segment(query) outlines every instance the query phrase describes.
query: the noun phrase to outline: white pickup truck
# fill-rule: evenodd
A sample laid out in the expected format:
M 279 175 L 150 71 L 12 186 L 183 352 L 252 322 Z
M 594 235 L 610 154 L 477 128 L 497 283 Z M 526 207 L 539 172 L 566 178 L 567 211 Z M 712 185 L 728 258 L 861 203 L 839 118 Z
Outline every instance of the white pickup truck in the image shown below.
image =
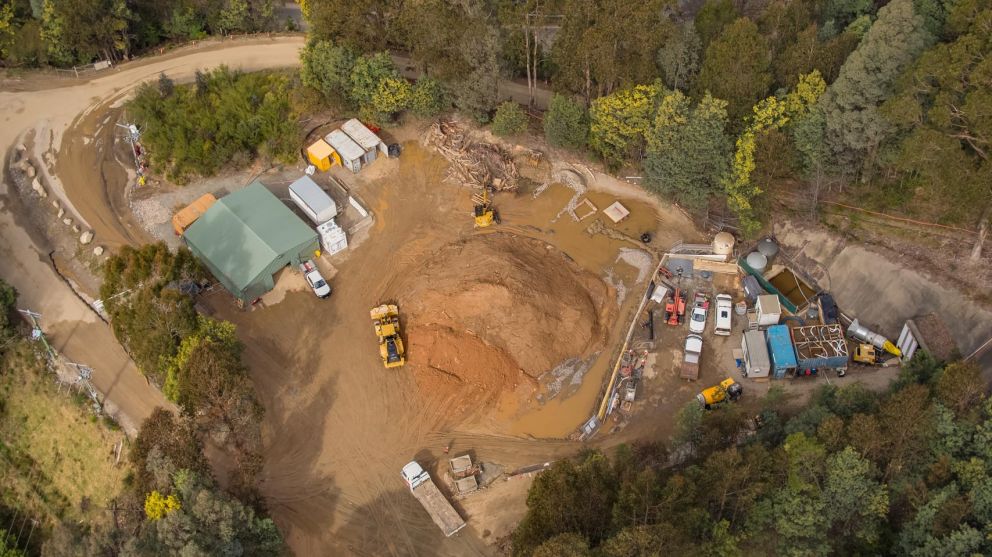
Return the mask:
M 331 289 L 322 276 L 312 260 L 307 260 L 300 265 L 300 269 L 307 283 L 318 298 L 327 298 L 331 293 Z
M 428 472 L 421 467 L 416 461 L 412 461 L 402 468 L 402 475 L 414 496 L 428 512 L 434 522 L 442 531 L 446 537 L 450 537 L 467 525 L 433 482 Z

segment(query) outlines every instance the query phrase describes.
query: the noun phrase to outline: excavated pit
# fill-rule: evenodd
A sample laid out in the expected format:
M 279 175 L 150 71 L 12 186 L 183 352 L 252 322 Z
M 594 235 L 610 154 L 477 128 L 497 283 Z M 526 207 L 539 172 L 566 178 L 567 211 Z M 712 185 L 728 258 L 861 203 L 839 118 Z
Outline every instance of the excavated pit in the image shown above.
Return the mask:
M 571 358 L 584 358 L 602 349 L 616 314 L 615 291 L 597 276 L 584 270 L 554 246 L 541 241 L 505 233 L 479 234 L 441 248 L 397 285 L 398 299 L 406 328 L 408 361 L 424 397 L 446 400 L 454 413 L 483 408 L 524 384 L 536 386 L 536 378 Z

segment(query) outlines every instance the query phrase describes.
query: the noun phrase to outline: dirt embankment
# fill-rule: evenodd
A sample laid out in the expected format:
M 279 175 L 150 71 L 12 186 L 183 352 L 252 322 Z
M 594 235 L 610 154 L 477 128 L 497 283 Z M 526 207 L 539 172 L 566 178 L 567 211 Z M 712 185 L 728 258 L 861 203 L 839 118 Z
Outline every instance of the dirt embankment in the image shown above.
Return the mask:
M 399 302 L 407 328 L 408 358 L 420 389 L 433 396 L 449 398 L 458 411 L 494 402 L 501 395 L 527 383 L 536 385 L 535 379 L 568 358 L 584 357 L 603 348 L 610 325 L 615 318 L 614 291 L 598 277 L 580 268 L 558 249 L 535 239 L 503 233 L 480 234 L 443 247 L 398 286 Z

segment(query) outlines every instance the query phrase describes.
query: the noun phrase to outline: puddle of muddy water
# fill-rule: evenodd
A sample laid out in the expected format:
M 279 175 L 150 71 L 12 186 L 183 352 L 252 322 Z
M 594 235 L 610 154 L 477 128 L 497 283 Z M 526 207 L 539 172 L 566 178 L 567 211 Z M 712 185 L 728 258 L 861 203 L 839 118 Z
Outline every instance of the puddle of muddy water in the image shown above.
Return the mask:
M 597 208 L 596 213 L 578 222 L 565 213 L 554 219 L 572 198 L 575 192 L 560 184 L 552 184 L 536 197 L 526 191 L 512 197 L 502 193 L 495 201 L 508 228 L 518 228 L 555 245 L 581 266 L 615 285 L 621 284 L 627 293 L 617 301 L 621 306 L 618 319 L 611 329 L 606 347 L 594 357 L 577 384 L 572 382 L 576 375 L 570 375 L 567 381 L 557 381 L 553 373 L 545 387 L 533 398 L 530 405 L 501 404 L 498 412 L 508 419 L 511 433 L 548 438 L 567 437 L 589 418 L 597 405 L 604 380 L 612 368 L 615 350 L 629 323 L 631 308 L 639 301 L 647 279 L 643 270 L 631 264 L 641 259 L 626 251 L 640 246 L 622 239 L 599 234 L 590 234 L 585 230 L 598 218 L 605 227 L 634 239 L 646 232 L 654 232 L 659 223 L 654 208 L 643 202 L 618 197 L 611 194 L 591 191 L 580 195 L 578 201 L 588 198 Z M 602 214 L 602 210 L 618 200 L 630 211 L 630 215 L 616 225 Z M 534 402 L 543 400 L 536 408 Z
M 638 238 L 644 232 L 654 232 L 658 225 L 655 209 L 643 202 L 620 198 L 608 193 L 589 191 L 579 196 L 579 202 L 586 198 L 597 207 L 596 213 L 578 222 L 574 221 L 567 213 L 563 213 L 555 222 L 551 222 L 574 195 L 573 190 L 555 182 L 535 198 L 530 192 L 521 192 L 514 196 L 507 194 L 497 194 L 495 202 L 505 223 L 510 226 L 532 227 L 541 230 L 543 238 L 569 255 L 581 266 L 599 274 L 615 260 L 621 247 L 632 248 L 638 247 L 636 243 L 620 241 L 601 234 L 590 234 L 585 231 L 596 219 L 601 220 L 606 227 L 634 239 Z M 603 210 L 618 200 L 630 211 L 630 215 L 619 223 L 615 224 L 602 214 Z M 577 213 L 582 214 L 582 206 Z

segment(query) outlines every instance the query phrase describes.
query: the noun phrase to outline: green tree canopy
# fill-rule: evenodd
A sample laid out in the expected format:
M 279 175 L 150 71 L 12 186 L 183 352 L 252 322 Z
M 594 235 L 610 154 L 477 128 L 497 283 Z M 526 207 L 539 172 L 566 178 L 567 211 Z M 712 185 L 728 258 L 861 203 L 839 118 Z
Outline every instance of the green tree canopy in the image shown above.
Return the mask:
M 586 145 L 589 132 L 589 123 L 588 112 L 580 103 L 576 102 L 564 95 L 554 93 L 545 114 L 543 122 L 545 137 L 551 145 L 576 149 L 581 149 Z
M 740 18 L 728 26 L 706 49 L 700 73 L 695 83 L 695 89 L 701 94 L 708 92 L 717 98 L 726 99 L 728 104 L 727 109 L 732 129 L 739 130 L 742 126 L 743 120 L 751 111 L 751 107 L 766 95 L 772 83 L 768 41 L 759 31 L 757 26 L 750 19 Z
M 518 135 L 526 131 L 528 124 L 528 117 L 519 104 L 511 101 L 507 101 L 500 104 L 497 108 L 492 120 L 491 129 L 493 133 L 499 136 L 509 136 Z
M 692 210 L 698 210 L 705 206 L 709 197 L 721 190 L 722 181 L 729 172 L 732 143 L 726 132 L 727 124 L 727 103 L 708 94 L 693 108 L 690 99 L 678 91 L 664 96 L 648 136 L 648 148 L 644 163 L 646 185 L 659 192 L 672 197 Z

